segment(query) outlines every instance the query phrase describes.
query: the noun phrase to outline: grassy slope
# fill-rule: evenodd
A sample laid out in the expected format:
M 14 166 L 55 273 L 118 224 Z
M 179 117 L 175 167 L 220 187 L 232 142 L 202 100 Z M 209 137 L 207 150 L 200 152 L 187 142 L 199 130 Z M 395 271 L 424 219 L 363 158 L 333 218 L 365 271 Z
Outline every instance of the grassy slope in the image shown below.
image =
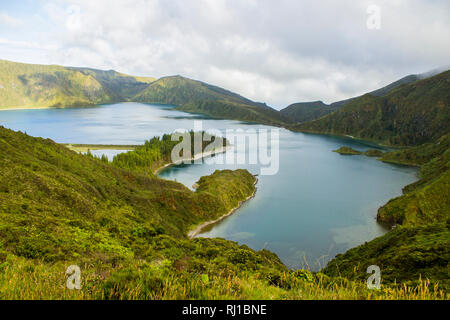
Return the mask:
M 104 71 L 82 68 L 71 68 L 59 66 L 37 65 L 18 63 L 0 60 L 0 108 L 29 107 L 59 107 L 82 106 L 124 101 L 133 96 L 140 90 L 144 89 L 153 78 L 137 78 L 112 71 Z
M 152 82 L 157 79 L 150 77 L 138 77 L 132 76 L 117 72 L 113 70 L 106 71 L 94 69 L 86 68 L 70 68 L 70 69 L 78 71 L 86 75 L 91 75 L 96 79 L 105 87 L 109 89 L 117 94 L 119 100 L 127 101 L 133 98 L 137 94 L 143 90 Z
M 379 292 L 368 291 L 363 283 L 300 271 L 288 271 L 274 254 L 264 250 L 258 252 L 222 239 L 187 239 L 185 235 L 191 225 L 217 217 L 254 191 L 254 178 L 246 170 L 219 171 L 208 177 L 200 178 L 198 191 L 193 192 L 179 184 L 119 168 L 90 156 L 79 155 L 49 140 L 35 138 L 0 127 L 0 299 L 224 299 L 346 299 L 445 298 L 442 292 L 426 291 L 426 283 L 415 289 L 392 289 L 386 286 Z M 65 288 L 65 269 L 72 264 L 80 265 L 82 272 L 82 289 L 70 291 Z
M 403 85 L 392 90 L 385 96 L 379 97 L 368 94 L 353 100 L 337 111 L 314 121 L 293 126 L 293 130 L 344 135 L 350 135 L 363 139 L 374 141 L 385 144 L 403 146 L 418 145 L 435 140 L 447 133 L 450 120 L 450 70 L 430 78 Z
M 395 282 L 414 284 L 419 277 L 433 279 L 433 283 L 437 283 L 448 292 L 450 285 L 448 274 L 448 264 L 450 260 L 450 231 L 448 222 L 414 227 L 399 227 L 383 236 L 348 251 L 332 260 L 322 272 L 332 277 L 341 276 L 356 281 L 362 281 L 368 277 L 366 271 L 369 265 L 378 265 L 381 270 L 382 283 L 391 285 Z
M 234 203 L 221 207 L 223 201 L 209 192 L 193 192 L 180 184 L 155 178 L 150 175 L 133 174 L 129 171 L 112 166 L 95 159 L 77 154 L 49 140 L 37 139 L 2 128 L 0 137 L 2 172 L 1 196 L 2 214 L 17 213 L 8 217 L 22 221 L 27 224 L 39 223 L 40 218 L 47 216 L 59 217 L 63 214 L 70 216 L 82 225 L 90 220 L 94 222 L 115 214 L 128 216 L 134 223 L 130 221 L 130 225 L 137 223 L 150 230 L 161 227 L 174 236 L 182 237 L 187 231 L 190 225 L 215 218 L 226 212 L 253 192 L 254 177 L 244 170 L 238 170 L 231 173 L 226 171 L 222 172 L 235 187 L 229 194 L 223 193 L 220 197 L 235 198 Z
M 212 85 L 178 76 L 162 78 L 152 83 L 144 90 L 135 97 L 135 101 L 150 103 L 168 104 L 178 106 L 178 109 L 185 111 L 205 114 L 213 117 L 258 122 L 268 124 L 281 125 L 286 119 L 277 111 L 263 104 L 256 103 L 234 93 Z
M 378 211 L 378 221 L 386 223 L 413 226 L 445 221 L 450 217 L 450 134 L 448 134 L 433 144 L 427 144 L 422 146 L 386 154 L 380 160 L 393 159 L 399 164 L 402 158 L 406 164 L 422 165 L 419 174 L 420 180 L 404 188 L 404 195 L 391 200 L 383 207 Z
M 52 268 L 54 264 L 68 261 L 96 266 L 108 274 L 120 267 L 130 266 L 158 264 L 169 256 L 173 259 L 170 270 L 178 268 L 175 257 L 188 259 L 191 250 L 192 256 L 207 254 L 207 250 L 197 253 L 197 247 L 207 246 L 215 241 L 201 240 L 195 244 L 182 241 L 191 225 L 218 217 L 234 207 L 254 191 L 254 177 L 244 170 L 216 172 L 213 177 L 206 177 L 199 181 L 199 191 L 193 192 L 180 184 L 148 176 L 142 176 L 110 165 L 94 158 L 77 154 L 51 141 L 32 137 L 0 128 L 0 166 L 2 181 L 0 188 L 0 257 L 2 268 L 8 267 L 10 261 L 30 263 L 40 269 Z M 212 244 L 210 256 L 227 251 L 225 247 L 241 251 L 243 262 L 248 257 L 255 260 L 255 268 L 268 259 L 268 269 L 284 269 L 276 257 L 268 253 L 259 254 L 231 243 L 224 245 L 217 240 L 217 250 Z M 203 270 L 204 266 L 196 263 L 205 263 L 192 259 L 193 271 Z M 222 186 L 219 193 L 213 181 L 219 179 Z M 224 264 L 232 257 L 220 257 Z M 186 245 L 190 250 L 179 250 Z M 7 288 L 12 292 L 19 288 Z M 164 250 L 169 250 L 166 257 Z

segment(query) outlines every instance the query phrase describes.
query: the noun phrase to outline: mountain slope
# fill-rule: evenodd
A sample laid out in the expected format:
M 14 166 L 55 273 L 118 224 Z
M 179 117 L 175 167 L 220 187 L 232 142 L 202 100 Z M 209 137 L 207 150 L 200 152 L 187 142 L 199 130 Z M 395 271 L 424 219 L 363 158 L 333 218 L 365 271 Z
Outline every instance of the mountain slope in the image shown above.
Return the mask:
M 98 81 L 106 88 L 117 94 L 119 100 L 127 101 L 133 98 L 137 94 L 143 90 L 152 82 L 157 79 L 150 77 L 136 77 L 117 72 L 113 70 L 106 71 L 88 68 L 69 68 L 69 69 L 78 71 L 86 75 L 92 75 Z
M 25 64 L 0 60 L 0 109 L 14 108 L 57 107 L 86 106 L 107 103 L 130 101 L 176 105 L 179 110 L 205 114 L 211 117 L 256 122 L 280 126 L 284 124 L 287 120 L 281 113 L 261 103 L 257 103 L 222 88 L 178 76 L 159 79 L 129 76 L 112 70 L 107 71 L 85 68 Z
M 328 104 L 326 104 L 320 101 L 311 102 L 295 103 L 279 111 L 291 120 L 299 123 L 304 122 L 312 121 L 335 111 L 359 97 L 355 97 Z M 436 74 L 433 70 L 428 73 L 420 75 L 409 75 L 379 89 L 367 93 L 374 96 L 384 96 L 392 90 L 402 85 L 408 84 Z
M 138 102 L 176 105 L 177 109 L 189 112 L 200 113 L 205 114 L 212 117 L 248 121 L 278 125 L 283 124 L 286 119 L 277 111 L 263 104 L 254 102 L 239 95 L 218 87 L 214 86 L 198 81 L 189 79 L 179 76 L 171 76 L 162 78 L 152 83 L 144 90 L 133 99 Z
M 118 73 L 114 71 L 104 71 L 92 69 L 55 66 L 26 64 L 0 60 L 0 108 L 29 107 L 63 107 L 92 105 L 106 103 L 126 101 L 148 85 L 152 78 L 138 78 Z
M 401 86 L 390 91 L 387 95 L 379 97 L 368 94 L 353 100 L 335 112 L 316 120 L 289 127 L 295 131 L 300 131 L 344 135 L 348 135 L 389 145 L 417 145 L 436 140 L 448 132 L 450 120 L 450 70 L 438 75 Z
M 317 119 L 334 111 L 338 108 L 326 104 L 321 101 L 315 101 L 313 102 L 306 102 L 296 103 L 292 104 L 285 108 L 280 111 L 286 118 L 288 118 L 294 122 L 302 122 L 311 121 Z

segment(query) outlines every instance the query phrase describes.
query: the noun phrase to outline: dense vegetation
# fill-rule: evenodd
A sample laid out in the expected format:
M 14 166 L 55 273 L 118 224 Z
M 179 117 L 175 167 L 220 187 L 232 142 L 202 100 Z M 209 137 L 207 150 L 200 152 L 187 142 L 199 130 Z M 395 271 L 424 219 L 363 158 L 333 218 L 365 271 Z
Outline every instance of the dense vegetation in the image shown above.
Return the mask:
M 449 247 L 450 243 L 450 227 L 447 222 L 414 227 L 399 227 L 383 236 L 375 239 L 367 243 L 352 249 L 330 261 L 323 272 L 332 277 L 339 276 L 355 281 L 367 279 L 366 269 L 371 265 L 380 266 L 382 283 L 392 286 L 406 284 L 413 285 L 418 282 L 419 276 L 423 279 L 432 279 L 432 284 L 438 284 L 448 292 L 450 285 L 448 274 L 450 257 Z
M 363 152 L 346 146 L 343 146 L 338 149 L 332 151 L 343 155 L 364 155 L 370 157 L 382 157 L 384 153 L 380 150 L 376 149 L 369 149 Z
M 363 153 L 361 152 L 356 150 L 350 147 L 343 146 L 338 149 L 333 151 L 334 152 L 336 152 L 342 155 L 360 155 Z
M 383 151 L 376 149 L 369 149 L 365 151 L 364 154 L 365 155 L 369 157 L 380 157 L 384 155 Z
M 413 82 L 408 79 L 389 88 L 341 103 L 338 111 L 311 122 L 289 127 L 296 130 L 350 135 L 387 144 L 413 147 L 383 154 L 375 150 L 363 154 L 378 157 L 387 162 L 421 166 L 419 181 L 404 188 L 404 195 L 390 201 L 378 211 L 378 221 L 397 227 L 387 234 L 338 256 L 320 273 L 287 270 L 275 255 L 265 250 L 258 252 L 232 242 L 219 239 L 187 239 L 186 234 L 202 222 L 213 220 L 227 213 L 254 192 L 254 177 L 245 170 L 219 171 L 198 181 L 195 193 L 179 183 L 158 179 L 153 173 L 155 169 L 170 162 L 170 152 L 175 144 L 168 135 L 150 140 L 133 151 L 117 156 L 110 165 L 106 158 L 97 159 L 90 154 L 80 155 L 51 141 L 0 128 L 0 298 L 156 298 L 160 299 L 275 298 L 353 298 L 449 298 L 433 286 L 437 283 L 448 292 L 450 187 L 449 158 L 449 70 L 437 76 Z M 180 77 L 163 78 L 157 81 L 123 75 L 113 71 L 18 64 L 0 60 L 0 107 L 52 106 L 57 107 L 94 104 L 130 100 L 177 105 L 180 110 L 207 114 L 214 117 L 244 120 L 276 125 L 286 124 L 286 118 L 273 109 L 217 87 Z M 72 264 L 81 265 L 83 273 L 83 290 L 74 292 L 65 289 L 65 268 Z M 384 288 L 376 292 L 367 290 L 363 281 L 367 279 L 366 268 L 372 264 L 381 266 Z M 413 286 L 396 288 L 395 283 L 406 283 Z M 420 277 L 431 279 L 432 283 L 419 281 Z
M 393 199 L 378 211 L 378 220 L 385 223 L 409 225 L 413 226 L 430 223 L 445 221 L 450 218 L 450 152 L 450 134 L 447 134 L 435 143 L 401 151 L 394 152 L 393 155 L 386 154 L 380 159 L 385 160 L 394 158 L 397 163 L 401 163 L 399 159 L 404 158 L 406 164 L 422 165 L 419 174 L 420 180 L 404 188 L 404 195 L 400 197 Z M 405 156 L 397 156 L 402 153 Z
M 114 71 L 101 71 L 92 69 L 70 68 L 58 66 L 35 65 L 11 62 L 0 59 L 0 108 L 29 107 L 62 107 L 96 105 L 96 104 L 126 101 L 135 94 L 136 90 L 140 90 L 147 86 L 151 78 L 138 78 L 118 73 Z
M 320 101 L 315 101 L 313 102 L 308 102 L 296 103 L 292 104 L 285 108 L 280 111 L 283 115 L 289 119 L 294 122 L 305 122 L 315 120 L 338 109 L 332 105 L 328 105 Z
M 393 85 L 350 101 L 337 111 L 314 121 L 296 126 L 295 130 L 349 135 L 390 145 L 412 146 L 383 154 L 380 150 L 365 151 L 364 155 L 380 157 L 381 161 L 404 165 L 420 166 L 419 180 L 403 189 L 403 195 L 391 200 L 378 210 L 377 221 L 395 229 L 385 235 L 348 251 L 329 262 L 323 272 L 331 277 L 340 276 L 357 281 L 367 277 L 366 270 L 369 265 L 378 265 L 381 269 L 383 282 L 392 285 L 400 283 L 415 283 L 419 277 L 430 279 L 448 291 L 450 283 L 448 277 L 450 254 L 450 174 L 449 170 L 450 142 L 449 128 L 450 118 L 450 70 L 432 77 L 422 80 L 412 77 L 402 79 Z M 361 154 L 361 152 L 345 147 L 335 151 L 345 154 Z
M 221 88 L 197 81 L 178 76 L 164 77 L 152 83 L 144 90 L 136 96 L 134 100 L 139 102 L 165 104 L 173 105 L 177 106 L 179 110 L 205 114 L 212 117 L 219 118 L 240 120 L 254 122 L 277 125 L 281 125 L 287 120 L 277 111 L 261 103 L 256 103 L 241 96 Z
M 344 135 L 348 135 L 389 145 L 402 146 L 412 146 L 434 141 L 447 133 L 450 116 L 450 70 L 438 75 L 425 79 L 402 85 L 390 91 L 385 96 L 376 96 L 368 94 L 351 101 L 335 112 L 314 121 L 301 124 L 292 127 L 293 130 Z
M 132 76 L 117 72 L 113 70 L 106 71 L 94 69 L 86 68 L 68 68 L 74 70 L 93 77 L 106 88 L 110 89 L 110 90 L 116 94 L 117 101 L 128 101 L 134 97 L 137 94 L 143 90 L 152 82 L 157 79 L 150 77 L 140 77 Z
M 42 272 L 59 262 L 75 262 L 80 265 L 91 265 L 108 274 L 129 265 L 139 270 L 138 265 L 148 268 L 154 268 L 162 262 L 167 269 L 167 259 L 171 258 L 171 268 L 182 268 L 183 262 L 174 262 L 181 259 L 192 266 L 192 272 L 206 271 L 205 261 L 201 262 L 189 256 L 212 257 L 221 251 L 220 260 L 224 262 L 231 259 L 254 260 L 255 268 L 269 258 L 268 268 L 283 269 L 277 258 L 267 253 L 259 254 L 231 243 L 223 245 L 218 241 L 217 250 L 213 244 L 205 251 L 200 250 L 202 246 L 208 246 L 208 240 L 200 240 L 192 243 L 180 242 L 192 226 L 206 220 L 214 219 L 230 210 L 254 191 L 254 177 L 244 170 L 215 172 L 213 176 L 201 178 L 197 192 L 193 192 L 180 184 L 145 175 L 138 175 L 103 162 L 89 156 L 79 155 L 51 141 L 32 137 L 0 128 L 0 168 L 1 172 L 0 197 L 0 258 L 1 270 L 15 268 L 12 262 L 31 263 Z M 235 255 L 223 256 L 226 247 L 236 249 Z M 20 289 L 11 287 L 7 289 L 11 292 Z M 216 178 L 220 183 L 219 187 L 213 182 Z M 183 251 L 183 245 L 192 249 Z M 101 279 L 104 275 L 99 274 L 96 278 Z M 1 281 L 11 281 L 3 277 Z
M 378 210 L 377 221 L 390 226 L 394 225 L 394 229 L 385 235 L 360 246 L 338 256 L 328 264 L 324 271 L 327 275 L 334 276 L 338 275 L 355 280 L 362 279 L 367 276 L 365 272 L 368 266 L 375 264 L 381 268 L 383 281 L 387 283 L 414 282 L 419 276 L 430 279 L 435 283 L 439 283 L 447 292 L 450 287 L 448 274 L 450 258 L 450 176 L 449 164 L 450 156 L 450 133 L 435 142 L 416 147 L 396 151 L 383 154 L 381 160 L 399 164 L 416 165 L 421 165 L 419 176 L 420 180 L 404 188 L 404 195 L 391 200 Z
M 417 288 L 384 288 L 378 292 L 367 290 L 364 283 L 301 271 L 289 271 L 274 254 L 264 250 L 257 252 L 245 246 L 221 239 L 187 239 L 186 234 L 194 226 L 204 221 L 214 219 L 227 212 L 254 191 L 254 177 L 245 170 L 220 171 L 199 180 L 196 193 L 180 184 L 120 168 L 91 156 L 78 154 L 47 139 L 35 138 L 0 127 L 0 299 L 222 299 L 362 299 L 385 298 L 392 299 L 445 298 L 444 294 L 423 281 Z M 67 266 L 77 264 L 82 269 L 82 289 L 72 291 L 65 288 Z
M 165 134 L 161 137 L 155 137 L 145 142 L 143 146 L 138 146 L 132 151 L 116 155 L 113 160 L 113 164 L 119 167 L 124 168 L 140 173 L 151 174 L 163 166 L 172 162 L 171 155 L 173 149 L 181 140 L 172 141 L 172 135 Z M 190 158 L 196 156 L 196 152 L 207 152 L 206 147 L 211 144 L 217 139 L 219 144 L 224 148 L 228 144 L 227 140 L 219 137 L 211 136 L 205 132 L 196 132 L 191 131 L 189 134 L 191 142 L 190 143 Z M 203 144 L 198 146 L 199 151 L 195 150 L 195 134 L 202 143 Z M 181 153 L 179 157 L 184 157 Z

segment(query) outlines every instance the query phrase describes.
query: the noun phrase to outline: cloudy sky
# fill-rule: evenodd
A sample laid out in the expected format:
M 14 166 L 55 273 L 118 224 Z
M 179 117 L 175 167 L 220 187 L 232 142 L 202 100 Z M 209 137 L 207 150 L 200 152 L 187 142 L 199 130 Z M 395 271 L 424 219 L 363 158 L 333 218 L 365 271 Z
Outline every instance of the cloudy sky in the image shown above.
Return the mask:
M 299 101 L 323 100 L 328 103 L 370 91 L 411 73 L 419 73 L 450 64 L 450 1 L 446 0 L 361 0 L 327 0 L 321 1 L 269 0 L 82 0 L 24 1 L 0 0 L 0 59 L 32 63 L 55 64 L 111 69 L 135 75 L 159 77 L 178 74 L 224 87 L 257 101 L 265 102 L 278 109 Z

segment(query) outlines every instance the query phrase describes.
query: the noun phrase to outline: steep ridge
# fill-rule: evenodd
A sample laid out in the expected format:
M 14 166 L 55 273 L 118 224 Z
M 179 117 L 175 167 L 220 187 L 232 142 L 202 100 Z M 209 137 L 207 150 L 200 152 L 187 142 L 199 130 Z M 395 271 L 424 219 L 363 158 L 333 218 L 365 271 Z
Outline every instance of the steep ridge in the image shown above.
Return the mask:
M 285 108 L 280 111 L 286 118 L 288 118 L 294 122 L 305 122 L 315 120 L 338 109 L 332 105 L 328 105 L 320 101 L 315 101 L 313 102 L 304 102 L 296 103 L 292 104 Z
M 278 111 L 262 103 L 254 102 L 237 94 L 216 86 L 178 76 L 161 78 L 157 80 L 150 77 L 137 77 L 124 74 L 112 70 L 106 71 L 88 68 L 36 65 L 11 62 L 0 59 L 0 109 L 21 108 L 30 108 L 91 106 L 99 104 L 130 101 L 174 105 L 180 110 L 204 114 L 211 117 L 246 121 L 281 126 L 290 121 Z
M 330 104 L 326 104 L 321 101 L 307 102 L 294 103 L 283 109 L 280 112 L 286 116 L 292 121 L 301 123 L 302 122 L 306 122 L 314 120 L 331 113 L 337 110 L 352 101 L 360 97 L 360 96 L 335 102 Z M 392 90 L 400 86 L 433 76 L 440 73 L 437 69 L 423 74 L 411 75 L 406 76 L 386 86 L 368 93 L 373 96 L 383 96 L 387 94 Z
M 177 106 L 177 109 L 189 112 L 205 114 L 212 117 L 257 122 L 276 125 L 281 125 L 287 120 L 279 112 L 261 103 L 257 103 L 241 96 L 221 88 L 198 81 L 178 76 L 162 78 L 152 83 L 144 90 L 136 96 L 134 100 L 139 102 L 165 104 Z
M 26 64 L 0 60 L 0 109 L 36 107 L 61 107 L 84 106 L 106 103 L 126 101 L 148 85 L 152 78 L 138 78 L 118 73 L 114 71 L 102 71 L 93 69 L 64 67 L 60 66 L 38 65 Z
M 300 131 L 344 135 L 348 135 L 388 145 L 401 146 L 419 145 L 428 142 L 434 141 L 448 132 L 448 125 L 450 121 L 450 70 L 438 75 L 398 87 L 390 91 L 387 95 L 379 97 L 368 94 L 353 100 L 335 112 L 316 120 L 289 127 L 295 131 Z

